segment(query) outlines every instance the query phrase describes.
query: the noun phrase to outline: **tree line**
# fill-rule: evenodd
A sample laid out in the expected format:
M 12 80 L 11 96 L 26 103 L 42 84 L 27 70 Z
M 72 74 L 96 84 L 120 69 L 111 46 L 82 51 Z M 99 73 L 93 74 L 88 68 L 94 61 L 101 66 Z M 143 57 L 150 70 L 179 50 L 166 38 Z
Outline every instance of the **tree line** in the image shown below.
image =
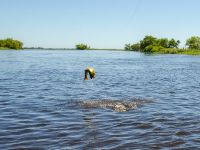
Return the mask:
M 147 35 L 141 40 L 137 43 L 131 44 L 125 44 L 125 50 L 129 50 L 136 51 L 151 53 L 157 52 L 170 53 L 182 52 L 185 49 L 179 49 L 180 40 L 179 42 L 179 40 L 164 38 L 157 38 L 153 36 L 149 35 Z M 23 49 L 23 44 L 21 41 L 12 39 L 13 38 L 8 38 L 6 39 L 0 40 L 0 48 L 15 49 Z M 197 50 L 199 54 L 200 46 L 200 37 L 198 36 L 193 36 L 189 38 L 188 38 L 185 43 L 187 51 L 188 50 Z M 79 50 L 92 49 L 87 45 L 82 43 L 80 44 L 75 45 L 75 48 Z
M 178 49 L 180 42 L 179 40 L 164 38 L 157 38 L 153 36 L 149 35 L 146 35 L 142 40 L 137 43 L 133 44 L 125 44 L 125 50 L 129 50 L 145 52 L 149 53 L 154 52 L 165 51 L 169 51 L 173 52 L 174 49 L 174 52 L 179 50 L 180 52 L 180 49 Z M 192 36 L 186 40 L 186 44 L 187 49 L 200 50 L 200 37 L 196 36 Z
M 1 48 L 16 49 L 22 49 L 23 47 L 23 43 L 21 41 L 12 39 L 13 38 L 6 38 L 8 39 L 4 39 L 0 40 L 0 46 Z

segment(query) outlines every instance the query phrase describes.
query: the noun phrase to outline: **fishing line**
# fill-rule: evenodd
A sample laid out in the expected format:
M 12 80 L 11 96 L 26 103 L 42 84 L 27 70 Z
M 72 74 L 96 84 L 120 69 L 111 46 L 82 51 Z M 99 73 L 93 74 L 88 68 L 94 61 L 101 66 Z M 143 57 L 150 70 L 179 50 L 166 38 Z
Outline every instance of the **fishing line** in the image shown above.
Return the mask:
M 128 22 L 127 22 L 126 26 L 130 24 L 132 19 L 133 21 L 142 3 L 142 0 L 137 0 L 137 1 L 134 8 L 131 8 L 129 11 L 129 16 L 130 16 L 128 20 L 130 21 Z

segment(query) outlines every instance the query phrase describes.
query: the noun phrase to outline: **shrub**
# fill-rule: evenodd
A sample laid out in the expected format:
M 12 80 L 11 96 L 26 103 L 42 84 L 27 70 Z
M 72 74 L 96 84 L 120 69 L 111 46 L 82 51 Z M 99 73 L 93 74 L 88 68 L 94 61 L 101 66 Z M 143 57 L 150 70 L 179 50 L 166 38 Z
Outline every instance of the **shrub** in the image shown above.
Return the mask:
M 12 49 L 22 49 L 23 43 L 21 41 L 10 39 L 12 38 L 7 38 L 9 39 L 0 40 L 0 47 Z
M 77 44 L 76 47 L 76 49 L 80 50 L 84 50 L 89 49 L 91 48 L 85 44 Z

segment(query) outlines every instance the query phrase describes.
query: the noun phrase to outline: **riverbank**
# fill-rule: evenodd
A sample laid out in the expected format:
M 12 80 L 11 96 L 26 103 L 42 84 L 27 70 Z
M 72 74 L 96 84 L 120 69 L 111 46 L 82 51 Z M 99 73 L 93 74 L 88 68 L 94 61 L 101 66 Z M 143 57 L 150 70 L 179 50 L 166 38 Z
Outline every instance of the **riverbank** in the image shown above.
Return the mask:
M 11 50 L 9 48 L 1 47 L 0 46 L 0 50 Z
M 180 54 L 193 55 L 200 55 L 200 50 L 186 50 L 182 52 L 180 52 Z
M 0 47 L 0 50 L 24 50 L 22 49 L 13 49 L 4 47 Z
M 162 48 L 160 49 L 152 49 L 152 53 L 155 54 L 177 54 L 192 55 L 200 55 L 200 50 L 190 49 L 185 49 L 171 48 Z
M 195 55 L 200 55 L 200 37 L 196 36 L 193 36 L 187 39 L 185 44 L 185 48 L 179 48 L 180 41 L 173 38 L 170 39 L 166 38 L 158 38 L 150 35 L 146 35 L 143 39 L 136 43 L 132 44 L 125 44 L 125 50 L 129 50 L 143 52 L 141 53 L 155 54 L 153 53 L 160 54 L 176 54 Z

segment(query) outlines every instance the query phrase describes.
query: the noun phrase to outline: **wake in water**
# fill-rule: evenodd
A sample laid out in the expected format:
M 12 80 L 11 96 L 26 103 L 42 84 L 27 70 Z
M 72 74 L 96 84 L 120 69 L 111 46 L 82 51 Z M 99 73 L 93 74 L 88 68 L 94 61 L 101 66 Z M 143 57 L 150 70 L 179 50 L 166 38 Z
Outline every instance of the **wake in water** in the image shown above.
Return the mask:
M 122 101 L 118 100 L 88 100 L 80 102 L 80 106 L 84 108 L 90 109 L 95 108 L 106 108 L 114 110 L 112 111 L 121 112 L 125 112 L 131 110 L 136 109 L 140 106 L 146 103 L 150 103 L 154 101 L 149 100 L 145 100 L 135 99 L 131 101 L 120 100 Z

